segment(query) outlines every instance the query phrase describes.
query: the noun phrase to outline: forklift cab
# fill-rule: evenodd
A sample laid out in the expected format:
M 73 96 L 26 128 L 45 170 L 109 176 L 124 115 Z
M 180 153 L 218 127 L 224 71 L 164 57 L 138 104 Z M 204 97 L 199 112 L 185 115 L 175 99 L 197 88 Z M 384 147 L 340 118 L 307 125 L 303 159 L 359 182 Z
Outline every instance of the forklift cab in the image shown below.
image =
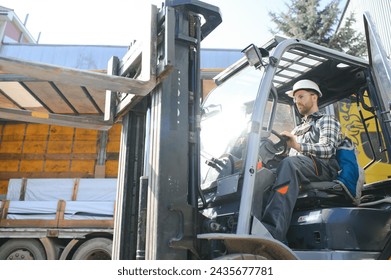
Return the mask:
M 369 54 L 377 58 L 368 61 L 301 40 L 276 37 L 260 48 L 251 45 L 244 50 L 246 56 L 216 78 L 217 88 L 210 94 L 202 105 L 201 127 L 201 184 L 199 208 L 208 223 L 201 238 L 223 240 L 225 252 L 238 250 L 238 238 L 243 242 L 254 242 L 242 236 L 259 237 L 252 245 L 271 249 L 264 254 L 266 258 L 296 257 L 313 259 L 348 258 L 377 258 L 389 243 L 390 230 L 385 227 L 391 219 L 390 207 L 383 205 L 376 209 L 357 209 L 354 202 L 338 184 L 332 182 L 304 187 L 296 205 L 288 238 L 289 248 L 276 241 L 270 245 L 270 236 L 260 221 L 265 195 L 275 178 L 274 170 L 278 165 L 286 146 L 279 132 L 292 130 L 301 120 L 292 99 L 286 94 L 297 80 L 310 79 L 318 84 L 323 94 L 319 101 L 320 111 L 342 118 L 339 107 L 356 105 L 370 113 L 370 119 L 359 115 L 359 121 L 365 130 L 368 120 L 374 119 L 376 124 L 376 142 L 368 134 L 366 145 L 372 148 L 378 143 L 384 157 L 389 159 L 390 131 L 388 100 L 390 81 L 385 79 L 387 68 L 379 57 L 382 53 L 377 44 L 369 44 Z M 375 191 L 373 184 L 363 187 L 363 197 L 370 203 L 391 193 L 385 182 L 378 183 Z M 381 241 L 377 242 L 364 241 L 368 236 Z M 381 217 L 374 223 L 370 218 L 372 214 Z M 377 36 L 370 32 L 368 39 L 372 42 Z M 371 165 L 378 160 L 374 151 Z M 364 233 L 368 226 L 378 229 Z M 367 30 L 371 20 L 365 15 Z M 331 250 L 339 250 L 343 253 L 334 254 Z M 360 221 L 366 221 L 360 226 L 349 226 L 358 225 Z M 338 227 L 346 232 L 335 231 Z M 329 253 L 318 253 L 325 249 Z M 230 234 L 237 234 L 234 239 Z
M 262 48 L 263 56 L 257 65 L 266 65 L 259 67 L 245 59 L 233 67 L 233 71 L 220 75 L 217 80 L 219 87 L 208 96 L 202 108 L 201 151 L 201 169 L 202 189 L 205 193 L 215 184 L 220 185 L 220 179 L 231 175 L 237 180 L 242 177 L 245 182 L 246 166 L 250 157 L 254 157 L 255 161 L 248 169 L 255 174 L 263 168 L 269 170 L 272 175 L 286 152 L 286 144 L 284 138 L 280 136 L 279 132 L 290 131 L 301 122 L 301 117 L 296 108 L 292 98 L 285 93 L 292 89 L 294 82 L 303 79 L 311 79 L 318 83 L 323 93 L 319 101 L 320 110 L 327 114 L 337 115 L 333 103 L 350 98 L 364 89 L 366 84 L 365 73 L 367 66 L 366 62 L 360 59 L 333 56 L 334 52 L 329 50 L 323 52 L 321 47 L 302 41 L 289 39 L 281 41 L 275 49 L 277 40 Z M 343 196 L 341 189 L 335 184 L 318 184 L 318 186 L 310 185 L 302 187 L 307 190 L 306 196 L 317 195 L 331 197 L 336 195 Z M 353 202 L 344 197 L 341 201 L 349 204 Z M 252 142 L 253 134 L 257 134 L 255 146 Z M 250 173 L 250 178 L 254 177 L 254 183 L 257 178 Z M 247 57 L 255 56 L 246 52 Z M 257 188 L 259 184 L 255 183 L 253 188 Z M 270 69 L 276 72 L 269 74 Z M 225 193 L 222 189 L 217 193 Z M 271 174 L 270 180 L 274 181 Z M 277 51 L 281 53 L 276 56 Z

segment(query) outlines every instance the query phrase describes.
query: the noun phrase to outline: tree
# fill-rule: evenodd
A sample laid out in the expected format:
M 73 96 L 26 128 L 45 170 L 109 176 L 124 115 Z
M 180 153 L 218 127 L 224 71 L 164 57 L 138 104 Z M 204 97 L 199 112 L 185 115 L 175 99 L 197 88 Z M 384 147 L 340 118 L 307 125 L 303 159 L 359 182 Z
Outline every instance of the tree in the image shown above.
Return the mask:
M 339 16 L 341 13 L 339 9 L 340 0 L 332 0 L 322 9 L 320 9 L 320 0 L 291 0 L 291 4 L 284 3 L 289 10 L 285 13 L 283 12 L 279 13 L 269 12 L 269 15 L 274 23 L 277 25 L 277 31 L 272 30 L 273 33 L 282 33 L 289 37 L 308 40 L 314 43 L 328 47 L 357 56 L 362 56 L 366 54 L 366 44 L 363 35 L 352 28 L 352 25 L 356 22 L 354 14 L 350 14 L 343 25 L 335 32 L 334 28 L 337 26 L 340 20 Z

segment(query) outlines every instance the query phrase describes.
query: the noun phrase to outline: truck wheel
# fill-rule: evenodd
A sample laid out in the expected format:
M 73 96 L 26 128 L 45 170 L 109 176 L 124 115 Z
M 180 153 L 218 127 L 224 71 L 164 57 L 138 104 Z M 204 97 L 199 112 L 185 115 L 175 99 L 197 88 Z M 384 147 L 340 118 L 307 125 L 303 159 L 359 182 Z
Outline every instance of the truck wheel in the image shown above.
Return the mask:
M 34 239 L 11 239 L 4 243 L 0 248 L 0 260 L 46 260 L 46 256 L 44 248 L 40 242 Z
M 111 240 L 107 238 L 94 238 L 84 242 L 75 252 L 72 258 L 74 260 L 111 260 L 112 256 L 112 240 Z

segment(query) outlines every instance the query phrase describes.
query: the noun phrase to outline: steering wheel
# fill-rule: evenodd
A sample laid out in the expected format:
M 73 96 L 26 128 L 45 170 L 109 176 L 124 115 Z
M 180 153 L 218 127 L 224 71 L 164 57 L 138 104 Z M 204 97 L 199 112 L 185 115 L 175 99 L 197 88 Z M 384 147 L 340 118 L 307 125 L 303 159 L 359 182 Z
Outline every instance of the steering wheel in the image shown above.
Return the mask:
M 274 154 L 276 155 L 280 155 L 284 154 L 287 150 L 288 149 L 287 140 L 289 140 L 289 137 L 280 134 L 274 130 L 271 130 L 271 133 L 275 135 L 279 140 L 277 143 L 273 144 L 273 147 L 275 150 Z
M 264 166 L 269 169 L 273 169 L 277 167 L 282 158 L 280 157 L 287 151 L 288 147 L 287 143 L 288 137 L 280 134 L 273 130 L 268 133 L 268 136 L 261 139 L 259 151 L 259 157 L 262 161 L 263 165 Z M 271 134 L 275 135 L 278 139 L 278 142 L 274 143 L 270 138 Z

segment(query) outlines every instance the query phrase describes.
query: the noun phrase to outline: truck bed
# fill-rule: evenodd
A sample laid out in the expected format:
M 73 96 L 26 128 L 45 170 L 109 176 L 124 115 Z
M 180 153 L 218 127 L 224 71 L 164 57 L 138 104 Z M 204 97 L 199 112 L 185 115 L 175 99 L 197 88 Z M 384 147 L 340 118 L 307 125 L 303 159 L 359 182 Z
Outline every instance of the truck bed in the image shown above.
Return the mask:
M 113 218 L 115 209 L 116 179 L 55 179 L 10 179 L 9 188 L 6 199 L 0 202 L 0 228 L 22 227 L 49 228 L 80 228 L 84 227 L 105 228 L 112 228 L 114 223 Z

